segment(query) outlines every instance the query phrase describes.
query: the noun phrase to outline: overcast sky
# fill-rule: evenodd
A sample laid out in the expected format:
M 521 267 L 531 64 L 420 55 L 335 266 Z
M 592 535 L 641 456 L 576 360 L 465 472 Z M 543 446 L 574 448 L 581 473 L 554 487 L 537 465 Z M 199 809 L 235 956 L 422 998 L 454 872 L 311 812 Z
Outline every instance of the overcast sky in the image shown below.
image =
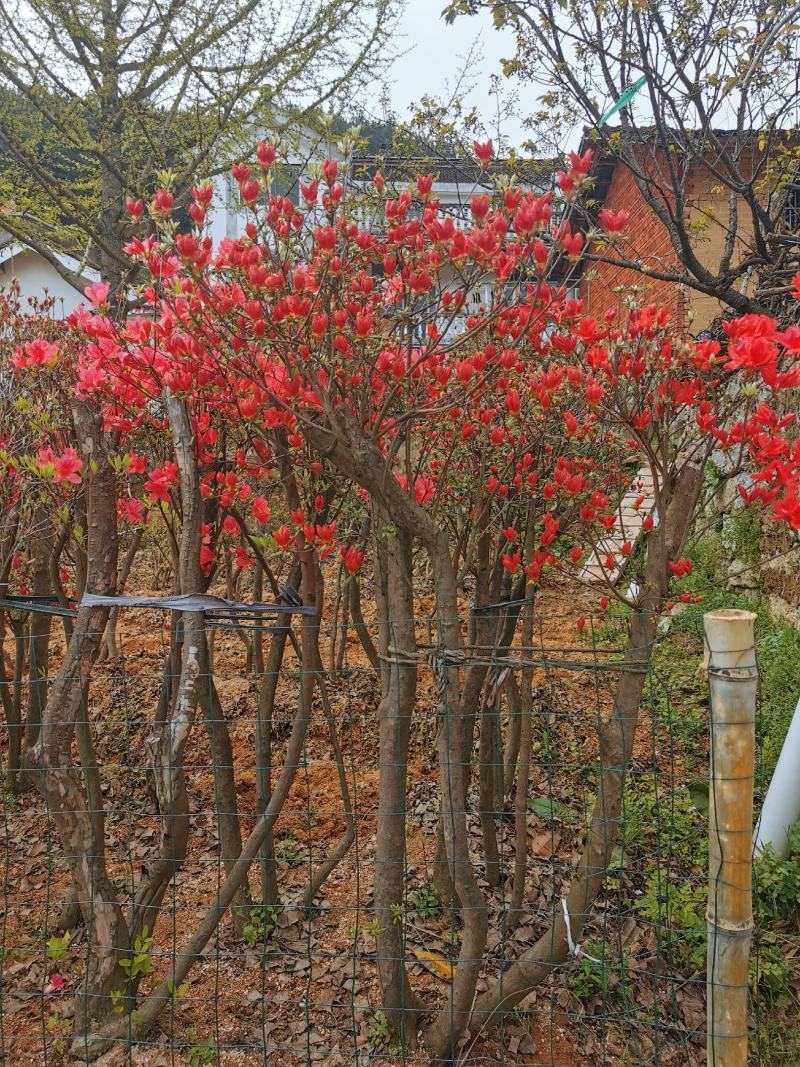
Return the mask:
M 391 105 L 400 117 L 406 117 L 410 105 L 426 94 L 442 97 L 455 82 L 473 45 L 477 41 L 482 58 L 471 70 L 474 88 L 465 98 L 477 107 L 490 128 L 496 111 L 496 102 L 491 93 L 491 75 L 501 73 L 500 58 L 514 54 L 513 39 L 509 33 L 494 30 L 490 14 L 459 18 L 453 25 L 447 25 L 440 15 L 446 0 L 409 0 L 400 28 L 399 48 L 407 53 L 398 59 L 389 76 Z M 504 126 L 504 133 L 516 144 L 526 137 L 517 121 Z

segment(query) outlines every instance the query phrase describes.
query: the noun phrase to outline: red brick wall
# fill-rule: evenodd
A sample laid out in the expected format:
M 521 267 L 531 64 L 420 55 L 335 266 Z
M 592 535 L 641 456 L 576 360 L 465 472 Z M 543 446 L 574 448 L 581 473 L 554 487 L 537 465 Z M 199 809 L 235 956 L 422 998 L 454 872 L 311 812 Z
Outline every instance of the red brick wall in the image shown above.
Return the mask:
M 724 309 L 718 300 L 693 288 L 648 279 L 637 272 L 602 263 L 588 265 L 580 287 L 588 313 L 599 317 L 608 307 L 621 305 L 626 296 L 635 295 L 640 301 L 664 304 L 671 312 L 677 324 L 695 333 L 708 327 Z M 641 194 L 631 173 L 623 164 L 617 163 L 603 205 L 612 210 L 625 209 L 633 214 L 622 244 L 623 251 L 654 269 L 668 269 L 677 264 L 666 230 L 651 211 Z M 717 186 L 709 169 L 695 161 L 685 186 L 688 200 L 686 222 L 695 255 L 714 275 L 718 273 L 727 235 L 729 207 L 727 190 Z M 749 208 L 740 198 L 733 258 L 734 263 L 750 254 L 752 241 L 752 216 Z M 669 185 L 668 178 L 658 158 L 642 154 L 641 165 L 655 175 L 661 188 Z M 746 176 L 763 159 L 755 145 L 742 159 L 740 164 Z M 764 173 L 762 195 L 767 196 L 771 181 L 768 168 Z
M 673 283 L 650 279 L 636 271 L 618 267 L 608 263 L 587 263 L 581 282 L 580 290 L 587 314 L 599 317 L 610 307 L 623 307 L 626 299 L 634 295 L 639 302 L 662 304 L 668 308 L 679 328 L 687 325 L 688 300 L 684 288 Z M 631 212 L 632 216 L 622 243 L 622 249 L 654 269 L 669 269 L 676 264 L 676 259 L 666 230 L 644 200 L 630 171 L 623 164 L 617 164 L 603 206 L 614 211 L 623 209 Z

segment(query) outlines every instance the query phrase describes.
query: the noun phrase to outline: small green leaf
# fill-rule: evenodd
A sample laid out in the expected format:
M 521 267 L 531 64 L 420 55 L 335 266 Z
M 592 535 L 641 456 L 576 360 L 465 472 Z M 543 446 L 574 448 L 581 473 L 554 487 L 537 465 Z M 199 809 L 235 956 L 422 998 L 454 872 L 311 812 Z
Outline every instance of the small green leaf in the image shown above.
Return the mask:
M 562 804 L 552 798 L 546 797 L 534 797 L 529 799 L 528 804 L 528 810 L 533 814 L 544 819 L 553 820 L 565 817 L 569 815 L 569 810 Z

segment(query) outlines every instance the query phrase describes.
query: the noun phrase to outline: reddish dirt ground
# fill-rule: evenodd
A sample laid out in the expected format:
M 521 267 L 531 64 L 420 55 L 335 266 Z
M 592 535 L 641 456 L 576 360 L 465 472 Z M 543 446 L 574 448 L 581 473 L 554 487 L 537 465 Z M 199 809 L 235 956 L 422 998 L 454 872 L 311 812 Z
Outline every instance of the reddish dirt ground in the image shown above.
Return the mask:
M 103 1065 L 233 1065 L 368 1064 L 372 1067 L 429 1062 L 420 1051 L 392 1054 L 380 1041 L 374 940 L 369 932 L 378 774 L 375 713 L 380 687 L 352 631 L 347 640 L 347 673 L 332 684 L 331 693 L 357 819 L 357 842 L 326 883 L 312 922 L 296 904 L 312 868 L 334 847 L 344 829 L 343 806 L 331 744 L 317 709 L 302 767 L 275 830 L 283 911 L 271 936 L 252 949 L 233 939 L 227 919 L 191 973 L 189 986 L 145 1045 L 115 1048 L 96 1062 Z M 46 959 L 44 930 L 53 935 L 58 900 L 68 886 L 67 874 L 37 792 L 6 798 L 3 829 L 6 851 L 2 913 L 3 965 L 2 1046 L 8 1066 L 66 1063 L 73 990 L 80 986 L 87 934 L 79 928 L 60 960 Z M 544 664 L 536 669 L 535 684 L 558 695 L 548 707 L 549 741 L 542 732 L 531 776 L 530 797 L 552 797 L 571 818 L 530 818 L 527 916 L 509 945 L 502 945 L 498 921 L 504 903 L 501 890 L 487 892 L 492 919 L 489 947 L 493 957 L 480 988 L 496 973 L 500 953 L 509 959 L 535 940 L 548 920 L 552 900 L 579 847 L 587 787 L 580 769 L 595 757 L 595 716 L 609 708 L 608 674 Z M 147 780 L 144 738 L 157 697 L 166 634 L 160 622 L 139 616 L 120 627 L 121 665 L 103 665 L 93 684 L 91 706 L 106 807 L 109 867 L 125 898 L 158 843 L 158 822 Z M 462 1049 L 462 1063 L 487 1064 L 626 1064 L 650 1060 L 651 1037 L 636 1038 L 626 1019 L 598 1024 L 556 979 L 533 994 L 501 1033 L 469 1035 Z M 156 978 L 165 972 L 171 951 L 185 942 L 223 876 L 216 834 L 213 788 L 206 742 L 198 727 L 186 753 L 192 817 L 191 852 L 167 899 L 152 954 Z M 432 681 L 423 671 L 409 773 L 408 861 L 410 890 L 424 887 L 430 874 L 437 807 Z M 216 641 L 215 674 L 232 736 L 242 830 L 246 836 L 255 819 L 254 684 L 243 672 L 243 647 L 234 634 L 222 632 Z M 432 1006 L 444 1005 L 448 979 L 416 952 L 434 952 L 441 961 L 449 951 L 451 924 L 448 915 L 416 913 L 407 918 L 412 987 Z M 543 661 L 592 661 L 592 644 L 576 633 L 574 593 L 566 614 L 563 590 L 555 583 L 537 601 Z M 703 1063 L 699 1048 L 683 1044 L 661 1056 L 664 1066 Z M 294 706 L 296 682 L 290 678 L 279 690 L 276 718 L 289 718 Z M 637 744 L 636 759 L 652 761 L 655 744 L 650 722 L 644 720 Z M 478 818 L 470 817 L 470 830 L 478 861 Z M 261 894 L 255 868 L 249 880 L 254 900 Z M 63 990 L 52 989 L 54 971 L 66 980 Z M 503 819 L 500 832 L 511 835 L 514 823 Z M 655 999 L 644 997 L 655 1022 Z M 646 934 L 634 932 L 647 955 Z M 286 676 L 295 664 L 287 655 Z

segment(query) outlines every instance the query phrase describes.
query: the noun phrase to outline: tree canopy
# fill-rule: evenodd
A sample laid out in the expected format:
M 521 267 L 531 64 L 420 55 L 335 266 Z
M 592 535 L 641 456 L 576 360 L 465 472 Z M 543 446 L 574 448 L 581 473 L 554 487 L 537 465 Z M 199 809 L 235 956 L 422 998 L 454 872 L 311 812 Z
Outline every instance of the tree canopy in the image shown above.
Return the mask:
M 173 171 L 171 185 L 178 200 L 187 198 L 191 185 L 250 149 L 265 127 L 284 128 L 336 97 L 344 85 L 373 75 L 387 57 L 386 44 L 397 6 L 396 0 L 298 0 L 288 5 L 269 0 L 227 0 L 211 6 L 194 0 L 34 0 L 33 4 L 2 0 L 0 16 L 4 45 L 0 50 L 0 88 L 11 105 L 0 113 L 0 147 L 4 151 L 0 187 L 4 228 L 45 254 L 61 273 L 76 281 L 53 254 L 53 244 L 88 250 L 88 261 L 118 288 L 127 265 L 121 248 L 126 238 L 125 197 L 147 197 L 163 170 Z
M 645 201 L 665 229 L 679 268 L 674 280 L 715 297 L 738 312 L 774 310 L 767 298 L 778 295 L 784 308 L 794 313 L 790 279 L 798 264 L 794 203 L 800 147 L 796 134 L 800 105 L 800 4 L 742 0 L 674 2 L 657 0 L 609 5 L 599 0 L 451 0 L 444 12 L 447 21 L 489 10 L 497 26 L 513 30 L 516 50 L 505 62 L 506 75 L 542 87 L 537 107 L 528 118 L 540 139 L 548 135 L 558 143 L 577 130 L 628 166 Z M 718 205 L 699 223 L 694 209 L 698 184 L 718 197 Z M 614 258 L 645 274 L 653 270 L 637 259 L 636 250 L 615 249 Z M 619 125 L 611 127 L 603 121 L 617 100 L 627 98 L 617 112 Z M 710 255 L 707 248 L 709 226 L 723 235 Z

